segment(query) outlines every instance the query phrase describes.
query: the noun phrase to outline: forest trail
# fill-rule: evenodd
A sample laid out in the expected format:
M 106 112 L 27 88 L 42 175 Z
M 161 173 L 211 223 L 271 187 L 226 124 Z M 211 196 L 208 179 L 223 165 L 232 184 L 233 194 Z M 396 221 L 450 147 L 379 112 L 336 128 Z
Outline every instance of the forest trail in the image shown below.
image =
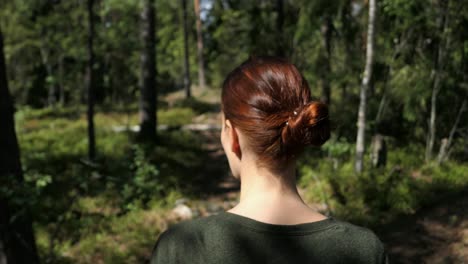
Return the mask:
M 464 193 L 442 199 L 436 204 L 422 209 L 411 215 L 403 216 L 396 221 L 376 228 L 376 230 L 387 249 L 391 263 L 468 263 L 468 191 Z M 201 132 L 205 139 L 202 147 L 210 153 L 210 161 L 206 163 L 206 169 L 203 173 L 210 176 L 207 180 L 208 184 L 203 184 L 206 188 L 201 196 L 203 201 L 197 206 L 202 216 L 228 209 L 235 205 L 238 198 L 239 184 L 228 172 L 228 166 L 219 139 L 219 131 L 210 130 Z M 210 177 L 217 174 L 218 178 Z
M 380 234 L 381 239 L 385 244 L 389 253 L 391 263 L 468 263 L 468 190 L 463 193 L 442 199 L 437 204 L 422 209 L 412 215 L 404 216 L 387 226 L 381 228 L 386 230 Z

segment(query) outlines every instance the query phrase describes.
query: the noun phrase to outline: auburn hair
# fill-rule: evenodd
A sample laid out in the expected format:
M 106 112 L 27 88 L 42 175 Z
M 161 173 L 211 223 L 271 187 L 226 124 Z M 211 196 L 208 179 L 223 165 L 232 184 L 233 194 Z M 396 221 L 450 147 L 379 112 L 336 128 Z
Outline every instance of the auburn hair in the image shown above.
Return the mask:
M 227 77 L 223 84 L 222 91 L 222 110 L 227 119 L 246 136 L 247 143 L 258 157 L 260 164 L 272 168 L 279 168 L 299 155 L 307 145 L 320 146 L 330 138 L 330 125 L 327 105 L 321 102 L 312 100 L 310 90 L 307 82 L 295 66 L 286 60 L 278 57 L 255 57 L 249 59 L 233 70 Z

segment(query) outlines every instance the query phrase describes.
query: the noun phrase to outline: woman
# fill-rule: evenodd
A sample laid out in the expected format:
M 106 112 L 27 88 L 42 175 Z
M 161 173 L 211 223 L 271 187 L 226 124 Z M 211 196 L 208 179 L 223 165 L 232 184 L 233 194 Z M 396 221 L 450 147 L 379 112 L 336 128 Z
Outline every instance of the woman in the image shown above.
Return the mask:
M 248 60 L 230 73 L 224 83 L 222 93 L 222 124 L 221 141 L 229 163 L 233 176 L 240 180 L 241 187 L 239 204 L 227 212 L 205 218 L 177 224 L 161 235 L 154 249 L 151 263 L 240 263 L 244 264 L 257 263 L 382 263 L 386 262 L 383 246 L 377 237 L 369 230 L 327 217 L 309 208 L 303 201 L 297 191 L 295 180 L 295 161 L 306 145 L 321 146 L 330 137 L 330 130 L 327 105 L 311 100 L 310 90 L 307 83 L 295 66 L 280 58 L 263 57 Z

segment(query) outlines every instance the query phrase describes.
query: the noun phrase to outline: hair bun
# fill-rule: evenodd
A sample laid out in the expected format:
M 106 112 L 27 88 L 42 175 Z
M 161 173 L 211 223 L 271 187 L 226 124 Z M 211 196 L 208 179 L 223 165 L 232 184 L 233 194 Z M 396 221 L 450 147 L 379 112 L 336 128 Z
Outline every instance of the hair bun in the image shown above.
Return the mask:
M 323 145 L 330 137 L 330 123 L 328 113 L 328 106 L 322 102 L 312 101 L 304 106 L 301 110 L 292 113 L 298 113 L 291 116 L 282 134 L 282 138 L 284 146 L 291 151 L 301 148 L 306 145 L 319 146 Z
M 304 135 L 304 143 L 309 144 L 315 146 L 320 146 L 324 144 L 330 137 L 330 125 L 328 107 L 326 104 L 319 102 L 314 101 L 306 106 L 303 110 L 303 123 L 305 127 L 301 128 L 305 130 Z

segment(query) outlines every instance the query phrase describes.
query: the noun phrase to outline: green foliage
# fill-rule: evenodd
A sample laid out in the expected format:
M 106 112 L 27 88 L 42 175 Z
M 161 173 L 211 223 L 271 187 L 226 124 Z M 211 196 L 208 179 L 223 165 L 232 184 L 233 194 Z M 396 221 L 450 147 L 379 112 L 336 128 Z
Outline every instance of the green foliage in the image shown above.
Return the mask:
M 188 108 L 192 109 L 195 113 L 199 114 L 209 112 L 219 112 L 220 110 L 218 105 L 214 104 L 209 104 L 211 103 L 201 101 L 193 97 L 189 97 L 191 98 L 185 98 L 181 100 L 176 101 L 173 105 L 173 107 Z
M 468 186 L 467 165 L 450 162 L 441 166 L 429 165 L 424 165 L 419 154 L 422 150 L 413 146 L 409 146 L 406 148 L 391 150 L 386 168 L 368 169 L 357 176 L 354 171 L 353 160 L 347 160 L 343 163 L 337 163 L 335 159 L 330 158 L 314 161 L 302 160 L 300 167 L 300 179 L 299 184 L 305 191 L 306 200 L 313 203 L 325 203 L 332 214 L 340 218 L 368 225 L 374 225 L 387 222 L 402 214 L 411 214 L 420 208 L 433 202 L 444 195 L 460 192 Z
M 180 126 L 192 123 L 192 119 L 195 115 L 194 111 L 190 108 L 184 107 L 181 108 L 175 108 L 167 110 L 163 110 L 159 111 L 158 112 L 157 116 L 159 124 L 165 124 L 171 126 Z
M 17 183 L 14 179 L 3 179 L 7 184 L 0 184 L 0 195 L 21 208 L 30 208 L 34 219 L 38 246 L 41 258 L 46 263 L 64 263 L 115 262 L 119 263 L 142 262 L 147 258 L 159 232 L 164 229 L 170 220 L 165 219 L 166 212 L 181 196 L 187 197 L 198 191 L 197 187 L 204 178 L 203 169 L 209 157 L 207 153 L 201 150 L 200 136 L 188 131 L 175 130 L 159 131 L 157 145 L 136 145 L 133 141 L 134 136 L 129 132 L 114 132 L 113 126 L 132 125 L 137 124 L 137 114 L 133 111 L 123 111 L 99 113 L 95 116 L 98 158 L 95 163 L 85 160 L 87 148 L 86 131 L 86 121 L 83 109 L 59 108 L 39 109 L 24 108 L 16 113 L 17 132 L 22 154 L 25 183 Z M 190 122 L 196 110 L 186 108 L 169 108 L 158 113 L 160 123 L 172 126 L 184 125 Z M 201 110 L 208 105 L 198 102 Z
M 213 164 L 212 157 L 201 148 L 203 139 L 200 134 L 177 129 L 192 122 L 197 115 L 219 111 L 219 105 L 192 98 L 168 103 L 159 99 L 158 124 L 170 126 L 166 131 L 158 131 L 157 145 L 135 145 L 133 132 L 117 132 L 116 127 L 131 127 L 138 124 L 138 108 L 141 42 L 140 23 L 141 1 L 125 0 L 104 0 L 95 2 L 96 38 L 94 42 L 97 110 L 95 117 L 98 159 L 93 163 L 85 159 L 87 149 L 87 130 L 84 83 L 86 61 L 87 15 L 85 1 L 0 0 L 0 25 L 4 38 L 8 80 L 18 110 L 15 116 L 24 174 L 24 183 L 5 176 L 0 185 L 0 195 L 19 207 L 31 208 L 43 263 L 135 263 L 144 261 L 158 233 L 166 227 L 164 215 L 177 198 L 200 194 L 209 184 L 206 174 L 223 174 L 227 168 L 220 166 L 220 171 L 207 171 L 207 163 Z M 307 151 L 300 163 L 300 184 L 308 201 L 325 203 L 335 216 L 358 222 L 376 224 L 388 221 L 400 214 L 409 214 L 447 194 L 467 188 L 466 115 L 462 115 L 459 128 L 455 133 L 449 160 L 440 166 L 430 163 L 424 165 L 423 146 L 426 139 L 431 96 L 439 44 L 443 42 L 444 61 L 440 68 L 441 88 L 437 95 L 437 150 L 441 139 L 448 136 L 462 101 L 467 95 L 468 35 L 468 5 L 466 0 L 449 2 L 447 30 L 444 34 L 438 26 L 441 16 L 439 1 L 382 0 L 378 2 L 375 64 L 367 108 L 368 133 L 376 131 L 385 135 L 389 147 L 387 168 L 372 169 L 366 156 L 366 171 L 360 175 L 354 174 L 353 161 L 356 120 L 366 43 L 367 1 L 326 1 L 284 0 L 284 18 L 282 28 L 278 28 L 276 1 L 202 1 L 205 68 L 208 84 L 219 88 L 227 73 L 251 55 L 274 55 L 280 46 L 308 81 L 314 98 L 320 97 L 324 79 L 329 81 L 332 95 L 330 115 L 336 129 L 332 138 L 323 148 Z M 181 1 L 157 0 L 156 5 L 157 92 L 162 95 L 182 88 L 184 58 Z M 197 77 L 194 15 L 192 2 L 188 0 L 190 77 Z M 330 65 L 330 72 L 324 66 L 326 62 L 323 27 L 328 18 L 332 22 Z M 204 92 L 213 93 L 219 102 L 219 89 Z
M 166 220 L 161 217 L 162 211 L 156 210 L 151 211 L 139 211 L 131 212 L 122 217 L 110 217 L 107 227 L 96 232 L 88 234 L 79 244 L 70 247 L 69 253 L 76 262 L 74 263 L 143 263 L 148 259 L 155 241 L 159 233 L 166 228 Z
M 55 245 L 53 255 L 44 255 L 42 259 L 48 260 L 47 263 L 140 263 L 144 262 L 148 259 L 155 241 L 160 233 L 167 228 L 169 220 L 162 217 L 168 209 L 160 207 L 155 207 L 150 210 L 136 210 L 120 216 L 108 209 L 102 207 L 102 205 L 109 205 L 109 201 L 102 201 L 98 198 L 87 198 L 87 203 L 81 203 L 79 209 L 82 214 L 81 225 L 76 227 L 81 235 L 79 243 L 75 243 L 71 240 L 62 241 L 60 244 Z M 41 252 L 47 252 L 50 238 L 50 233 L 39 226 L 37 234 L 37 243 Z
M 343 138 L 338 139 L 334 136 L 329 140 L 322 146 L 322 150 L 326 153 L 329 158 L 334 158 L 342 160 L 344 159 L 348 159 L 353 151 L 354 149 L 354 145 L 349 143 Z
M 159 170 L 152 164 L 148 160 L 146 156 L 145 151 L 142 147 L 137 145 L 132 148 L 134 152 L 134 157 L 132 165 L 131 163 L 131 168 L 134 172 L 131 181 L 123 186 L 123 199 L 128 202 L 125 203 L 126 209 L 130 210 L 134 210 L 145 207 L 147 202 L 153 198 L 161 198 L 161 192 L 164 188 L 163 182 L 159 178 Z
M 336 136 L 352 141 L 355 137 L 355 123 L 359 101 L 358 94 L 365 56 L 366 1 L 284 1 L 282 30 L 278 28 L 278 11 L 275 1 L 202 1 L 203 35 L 205 47 L 203 52 L 208 83 L 215 87 L 219 87 L 229 71 L 251 55 L 274 55 L 279 47 L 284 47 L 286 55 L 295 63 L 309 82 L 314 98 L 320 97 L 323 80 L 329 80 L 332 92 L 331 116 L 336 125 Z M 378 5 L 375 67 L 368 108 L 368 121 L 371 129 L 400 139 L 403 144 L 414 141 L 423 142 L 426 136 L 428 114 L 438 43 L 443 38 L 449 39 L 443 67 L 442 89 L 437 96 L 438 139 L 447 136 L 455 118 L 457 109 L 466 94 L 464 73 L 467 63 L 466 1 L 451 1 L 447 11 L 450 16 L 447 32 L 443 35 L 437 25 L 440 15 L 439 1 L 429 5 L 424 1 L 383 0 Z M 84 67 L 86 63 L 86 13 L 84 1 L 42 1 L 8 0 L 1 3 L 0 24 L 5 37 L 5 49 L 10 87 L 18 104 L 36 108 L 48 105 L 50 91 L 55 89 L 55 99 L 78 109 L 85 98 L 83 91 Z M 142 6 L 139 1 L 104 0 L 96 4 L 96 38 L 95 42 L 97 102 L 110 106 L 136 104 L 139 94 L 141 39 L 139 18 Z M 162 94 L 182 88 L 183 58 L 183 38 L 181 5 L 178 1 L 158 0 L 156 4 L 157 44 L 157 90 Z M 189 26 L 189 58 L 192 78 L 196 78 L 197 68 L 196 36 L 194 12 L 188 12 Z M 322 28 L 329 18 L 332 24 L 330 64 L 330 72 L 324 68 L 326 57 Z M 209 111 L 210 106 L 191 100 L 177 103 L 180 108 L 191 108 L 197 113 Z M 176 126 L 189 121 L 191 114 L 185 109 L 178 113 L 187 118 L 181 123 L 173 122 L 176 118 L 162 114 L 162 123 Z M 59 114 L 62 109 L 50 110 L 52 115 Z M 381 112 L 381 120 L 375 120 L 377 111 Z M 192 1 L 188 1 L 188 10 L 193 11 Z M 463 116 L 461 124 L 468 121 Z

